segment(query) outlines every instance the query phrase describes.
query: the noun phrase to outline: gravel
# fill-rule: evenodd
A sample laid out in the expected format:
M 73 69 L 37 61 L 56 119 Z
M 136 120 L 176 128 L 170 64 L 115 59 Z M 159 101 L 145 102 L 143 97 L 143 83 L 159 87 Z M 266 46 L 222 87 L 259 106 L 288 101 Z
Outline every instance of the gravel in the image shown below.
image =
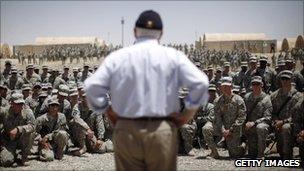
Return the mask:
M 114 157 L 113 153 L 99 154 L 94 154 L 86 153 L 84 156 L 80 157 L 65 155 L 62 161 L 55 160 L 51 162 L 43 162 L 36 160 L 37 156 L 32 155 L 27 163 L 26 162 L 27 166 L 18 166 L 7 168 L 0 167 L 0 170 L 114 170 L 115 168 L 114 161 Z M 208 150 L 196 150 L 196 156 L 178 156 L 178 170 L 262 170 L 290 170 L 302 170 L 298 168 L 275 167 L 277 168 L 259 168 L 255 167 L 247 168 L 249 167 L 236 168 L 234 165 L 234 160 L 229 159 L 227 150 L 219 149 L 219 154 L 222 156 L 221 159 L 215 159 L 205 156 L 211 152 Z M 275 154 L 271 156 L 278 156 Z

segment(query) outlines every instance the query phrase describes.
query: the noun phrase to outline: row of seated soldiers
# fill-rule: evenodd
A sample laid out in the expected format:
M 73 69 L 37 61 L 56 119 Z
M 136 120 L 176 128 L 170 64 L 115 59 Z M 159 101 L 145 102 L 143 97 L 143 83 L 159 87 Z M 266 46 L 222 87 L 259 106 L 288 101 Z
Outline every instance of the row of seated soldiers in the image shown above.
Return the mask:
M 276 143 L 276 149 L 282 159 L 294 159 L 293 151 L 294 147 L 298 147 L 303 167 L 304 153 L 304 97 L 302 92 L 297 91 L 295 82 L 293 82 L 294 74 L 291 70 L 284 70 L 279 73 L 279 88 L 272 92 L 266 93 L 264 88 L 265 84 L 262 76 L 257 75 L 251 76 L 249 91 L 241 91 L 233 86 L 235 83 L 232 77 L 226 76 L 220 78 L 218 85 L 210 83 L 209 90 L 209 102 L 205 105 L 200 107 L 193 120 L 179 128 L 180 142 L 180 153 L 194 155 L 194 150 L 193 146 L 199 144 L 200 147 L 210 148 L 211 153 L 207 155 L 217 159 L 221 157 L 218 151 L 219 146 L 228 149 L 229 157 L 234 158 L 248 157 L 265 159 L 265 151 L 268 144 L 267 140 L 271 135 L 275 136 L 272 138 Z M 180 93 L 181 105 L 183 101 L 187 94 L 187 89 L 182 89 Z
M 54 80 L 52 77 L 56 70 L 46 73 L 47 77 L 43 78 L 44 71 L 49 68 L 43 67 L 43 71 L 41 75 L 33 71 L 32 65 L 28 65 L 25 76 L 20 74 L 13 67 L 7 79 L 1 79 L 0 88 L 0 166 L 11 166 L 15 164 L 24 165 L 28 159 L 29 154 L 38 155 L 40 160 L 45 161 L 51 161 L 55 159 L 61 160 L 65 154 L 81 156 L 87 152 L 96 153 L 104 153 L 113 151 L 112 137 L 112 127 L 105 116 L 102 114 L 94 112 L 90 109 L 87 103 L 83 85 L 84 78 L 83 75 L 90 76 L 89 66 L 85 65 L 82 71 L 76 71 L 81 74 L 76 74 L 78 80 L 73 80 L 71 74 L 66 81 L 63 76 L 68 68 L 64 67 L 62 74 L 58 74 Z M 22 84 L 8 84 L 13 76 L 22 81 Z M 26 76 L 31 75 L 31 77 Z

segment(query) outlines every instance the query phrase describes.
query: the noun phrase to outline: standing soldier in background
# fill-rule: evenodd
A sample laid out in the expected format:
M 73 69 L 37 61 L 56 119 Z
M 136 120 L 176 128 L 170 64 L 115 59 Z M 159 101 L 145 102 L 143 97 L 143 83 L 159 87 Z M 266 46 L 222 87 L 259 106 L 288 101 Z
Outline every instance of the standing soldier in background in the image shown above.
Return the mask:
M 247 138 L 248 148 L 248 153 L 249 157 L 254 158 L 264 158 L 264 152 L 266 148 L 266 139 L 270 128 L 271 120 L 272 106 L 270 96 L 263 92 L 263 82 L 260 76 L 253 77 L 251 82 L 252 88 L 252 92 L 246 94 L 244 99 L 246 106 L 247 112 L 246 110 L 247 115 L 245 127 L 245 134 Z
M 108 105 L 107 95 L 110 91 L 112 105 L 107 110 L 108 116 L 115 126 L 113 135 L 114 141 L 114 152 L 116 168 L 119 170 L 176 170 L 177 150 L 177 127 L 187 123 L 193 116 L 200 105 L 208 102 L 208 80 L 207 76 L 197 69 L 183 53 L 179 52 L 174 49 L 165 47 L 159 44 L 163 28 L 161 19 L 158 13 L 150 10 L 142 12 L 135 24 L 134 33 L 136 40 L 135 45 L 111 53 L 97 71 L 85 81 L 85 90 L 87 95 L 87 99 L 92 109 L 97 112 L 103 112 Z M 186 109 L 182 114 L 178 113 L 180 107 L 179 103 L 178 90 L 182 87 L 189 88 L 189 93 L 185 99 L 185 105 Z M 154 96 L 158 94 L 163 94 L 163 96 Z
M 25 102 L 23 99 L 23 95 L 19 93 L 13 93 L 11 100 L 11 106 L 0 111 L 0 121 L 2 121 L 3 127 L 3 131 L 0 132 L 0 144 L 1 148 L 0 157 L 0 165 L 5 166 L 12 166 L 15 161 L 20 165 L 24 165 L 26 161 L 32 147 L 33 138 L 33 134 L 35 130 L 35 119 L 32 110 L 28 108 L 25 108 Z M 17 153 L 17 149 L 21 149 L 20 155 Z

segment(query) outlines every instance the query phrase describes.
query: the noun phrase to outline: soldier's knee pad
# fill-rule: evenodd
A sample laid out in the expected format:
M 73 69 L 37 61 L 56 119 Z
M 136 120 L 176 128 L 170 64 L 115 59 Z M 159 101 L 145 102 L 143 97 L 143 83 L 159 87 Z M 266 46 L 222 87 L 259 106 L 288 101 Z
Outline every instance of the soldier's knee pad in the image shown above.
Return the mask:
M 287 124 L 284 124 L 281 129 L 281 132 L 284 133 L 290 133 L 291 131 L 291 126 L 288 122 Z
M 14 162 L 14 155 L 12 153 L 5 149 L 6 150 L 2 150 L 0 154 L 0 166 L 8 167 L 12 165 Z
M 55 135 L 56 139 L 61 139 L 67 141 L 68 139 L 68 135 L 66 131 L 63 131 L 62 130 L 58 131 Z
M 261 132 L 263 133 L 268 131 L 268 127 L 270 127 L 266 124 L 259 124 L 256 126 L 256 130 L 258 133 Z

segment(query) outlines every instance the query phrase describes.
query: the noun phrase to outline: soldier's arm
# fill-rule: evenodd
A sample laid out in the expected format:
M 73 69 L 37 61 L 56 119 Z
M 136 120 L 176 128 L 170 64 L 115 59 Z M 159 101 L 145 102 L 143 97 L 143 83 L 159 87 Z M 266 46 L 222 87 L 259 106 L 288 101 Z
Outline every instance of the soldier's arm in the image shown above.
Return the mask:
M 100 140 L 103 140 L 104 139 L 105 129 L 103 118 L 102 114 L 100 113 L 93 113 L 96 115 L 95 124 L 95 128 L 97 128 L 93 130 L 95 130 L 96 138 Z
M 268 95 L 267 97 L 266 97 L 262 100 L 264 101 L 263 110 L 263 117 L 259 119 L 258 118 L 255 122 L 255 126 L 256 125 L 263 122 L 269 124 L 271 124 L 271 120 L 272 106 L 271 101 Z
M 222 118 L 222 114 L 220 108 L 220 104 L 218 100 L 215 100 L 214 105 L 214 112 L 215 116 L 213 122 L 215 124 L 213 124 L 215 131 L 215 132 L 219 133 L 223 133 L 224 129 L 223 121 Z
M 207 121 L 213 122 L 215 116 L 214 111 L 214 106 L 215 105 L 211 104 L 208 106 L 207 113 L 207 119 L 206 117 Z
M 231 131 L 235 130 L 234 129 L 239 127 L 243 125 L 246 119 L 246 107 L 244 101 L 242 99 L 238 99 L 237 103 L 238 105 L 238 112 L 237 117 L 235 121 L 231 126 L 229 129 Z
M 303 100 L 298 103 L 297 104 L 293 109 L 292 112 L 292 116 L 293 126 L 294 134 L 297 135 L 302 129 L 303 131 L 303 127 L 302 127 L 304 119 L 304 100 Z
M 33 113 L 31 109 L 24 109 L 26 110 L 22 112 L 26 112 L 26 123 L 27 123 L 26 125 L 18 126 L 17 127 L 19 133 L 31 133 L 35 131 L 35 118 Z

